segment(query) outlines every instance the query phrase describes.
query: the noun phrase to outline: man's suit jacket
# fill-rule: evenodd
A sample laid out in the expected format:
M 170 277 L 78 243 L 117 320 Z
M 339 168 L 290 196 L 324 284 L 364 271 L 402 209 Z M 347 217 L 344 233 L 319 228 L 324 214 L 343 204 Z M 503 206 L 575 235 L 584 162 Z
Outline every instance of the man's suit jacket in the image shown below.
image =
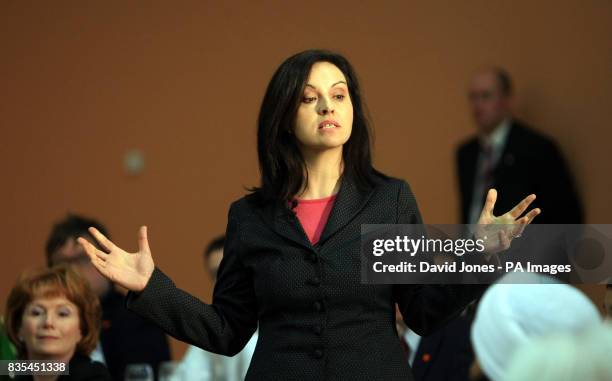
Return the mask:
M 543 212 L 534 219 L 534 223 L 561 224 L 580 224 L 584 222 L 583 209 L 574 182 L 564 158 L 555 142 L 548 137 L 535 131 L 519 121 L 513 120 L 505 146 L 494 170 L 494 188 L 498 190 L 498 196 L 494 211 L 495 216 L 508 211 L 529 194 L 536 193 L 536 199 L 528 209 L 539 207 Z M 456 153 L 456 161 L 461 200 L 462 223 L 467 224 L 472 200 L 478 155 L 480 150 L 478 139 L 474 137 L 460 145 Z M 485 205 L 483 197 L 480 205 Z
M 462 315 L 452 320 L 448 324 L 429 335 L 421 338 L 418 345 L 412 365 L 415 380 L 422 381 L 428 380 L 435 381 L 463 381 L 468 380 L 469 369 L 473 362 L 474 356 L 470 340 L 471 321 L 469 317 Z
M 154 370 L 155 380 L 159 380 L 159 366 L 162 362 L 171 360 L 169 345 L 166 335 L 160 328 L 125 308 L 124 303 L 124 296 L 118 291 L 112 289 L 101 298 L 102 314 L 102 328 L 100 334 L 100 342 L 102 347 L 106 365 L 113 378 L 117 380 L 123 380 L 126 366 L 133 363 L 148 363 Z
M 213 294 L 212 304 L 205 303 L 180 289 L 157 267 L 144 290 L 138 293 L 129 292 L 125 301 L 128 308 L 150 319 L 176 338 L 209 351 L 232 356 L 240 351 L 259 324 L 259 337 L 245 380 L 403 380 L 411 380 L 412 376 L 401 346 L 395 324 L 395 305 L 397 301 L 406 324 L 421 335 L 431 332 L 461 311 L 469 302 L 482 294 L 487 285 L 462 285 L 362 284 L 360 264 L 360 225 L 365 224 L 423 223 L 410 186 L 404 180 L 379 176 L 379 185 L 369 190 L 361 190 L 350 176 L 343 176 L 340 189 L 318 244 L 312 246 L 294 213 L 287 207 L 255 204 L 252 194 L 232 202 L 229 211 L 224 252 Z

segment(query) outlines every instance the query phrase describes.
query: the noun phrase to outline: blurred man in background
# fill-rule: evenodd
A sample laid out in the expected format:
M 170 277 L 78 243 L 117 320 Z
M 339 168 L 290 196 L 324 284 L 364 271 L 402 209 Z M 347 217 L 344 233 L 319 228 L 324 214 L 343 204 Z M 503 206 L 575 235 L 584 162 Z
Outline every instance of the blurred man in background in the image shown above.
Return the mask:
M 179 366 L 179 374 L 182 378 L 197 381 L 239 381 L 245 378 L 256 344 L 258 336 L 258 330 L 253 335 L 241 352 L 231 357 L 221 355 L 206 351 L 194 346 L 189 347 L 182 361 Z M 223 257 L 223 252 L 225 241 L 225 236 L 220 236 L 210 242 L 204 251 L 204 266 L 207 273 L 213 281 L 216 281 L 217 273 L 220 264 Z
M 505 70 L 498 68 L 489 68 L 477 72 L 470 82 L 468 94 L 473 118 L 477 127 L 477 134 L 461 144 L 456 153 L 456 162 L 461 200 L 461 223 L 472 224 L 477 222 L 489 188 L 497 189 L 499 194 L 495 207 L 495 214 L 509 210 L 527 194 L 535 193 L 537 197 L 532 206 L 542 208 L 542 213 L 534 221 L 538 223 L 570 223 L 579 224 L 584 222 L 582 206 L 567 165 L 559 149 L 552 139 L 537 132 L 513 116 L 511 107 L 513 91 L 512 80 Z M 410 361 L 416 381 L 433 380 L 466 380 L 471 361 L 474 356 L 469 337 L 473 311 L 465 312 L 428 337 L 410 336 L 410 330 L 405 331 L 408 346 L 412 342 Z
M 97 221 L 76 215 L 68 215 L 65 219 L 55 224 L 47 241 L 46 248 L 47 264 L 51 266 L 60 263 L 70 263 L 86 278 L 100 299 L 103 312 L 99 346 L 91 355 L 93 359 L 104 362 L 109 370 L 114 380 L 123 380 L 126 366 L 130 364 L 145 363 L 150 365 L 154 370 L 156 380 L 158 376 L 158 365 L 163 362 L 169 361 L 171 357 L 167 337 L 161 329 L 124 308 L 124 295 L 115 289 L 110 282 L 97 271 L 86 254 L 82 246 L 75 241 L 78 236 L 84 237 L 97 246 L 96 240 L 91 236 L 87 229 L 92 225 L 109 238 L 106 228 Z
M 498 189 L 499 194 L 495 207 L 494 214 L 509 210 L 527 194 L 536 193 L 537 199 L 531 204 L 535 208 L 539 208 L 543 211 L 534 222 L 552 224 L 580 224 L 584 222 L 583 209 L 572 177 L 560 149 L 552 139 L 536 131 L 513 116 L 511 108 L 513 89 L 512 81 L 508 73 L 500 68 L 489 68 L 477 72 L 470 82 L 468 94 L 471 110 L 477 129 L 477 135 L 460 145 L 456 153 L 456 162 L 461 200 L 462 224 L 472 224 L 477 222 L 488 188 Z

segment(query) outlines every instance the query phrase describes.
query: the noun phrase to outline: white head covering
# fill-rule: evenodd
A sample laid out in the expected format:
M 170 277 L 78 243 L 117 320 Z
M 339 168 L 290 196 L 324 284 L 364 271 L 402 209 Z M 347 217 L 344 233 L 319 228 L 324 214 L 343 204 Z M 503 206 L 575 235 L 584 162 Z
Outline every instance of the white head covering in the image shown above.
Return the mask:
M 525 349 L 518 350 L 508 366 L 506 381 L 522 381 L 527 380 L 550 381 L 572 381 L 576 380 L 605 381 L 612 380 L 612 362 L 609 357 L 612 352 L 612 325 L 606 323 L 596 325 L 578 334 L 574 333 L 564 333 L 531 340 Z
M 602 321 L 601 317 L 596 307 L 581 291 L 570 285 L 559 283 L 551 278 L 531 273 L 516 272 L 507 274 L 485 292 L 479 304 L 471 333 L 471 340 L 481 368 L 488 377 L 495 381 L 504 380 L 508 364 L 515 351 L 531 339 L 559 332 L 575 332 Z

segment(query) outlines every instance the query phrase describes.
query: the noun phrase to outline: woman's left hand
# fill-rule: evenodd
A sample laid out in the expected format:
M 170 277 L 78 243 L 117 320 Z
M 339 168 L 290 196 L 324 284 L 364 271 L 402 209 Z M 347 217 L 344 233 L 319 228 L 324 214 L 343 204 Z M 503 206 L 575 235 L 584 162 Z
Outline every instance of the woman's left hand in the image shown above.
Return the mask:
M 484 240 L 485 253 L 491 255 L 509 248 L 511 244 L 512 239 L 521 235 L 524 229 L 541 211 L 539 208 L 532 209 L 525 216 L 520 217 L 528 207 L 536 198 L 535 194 L 529 195 L 520 202 L 511 210 L 500 216 L 494 216 L 493 211 L 497 196 L 497 191 L 492 188 L 488 190 L 486 201 L 477 223 L 478 225 L 475 234 L 476 238 Z

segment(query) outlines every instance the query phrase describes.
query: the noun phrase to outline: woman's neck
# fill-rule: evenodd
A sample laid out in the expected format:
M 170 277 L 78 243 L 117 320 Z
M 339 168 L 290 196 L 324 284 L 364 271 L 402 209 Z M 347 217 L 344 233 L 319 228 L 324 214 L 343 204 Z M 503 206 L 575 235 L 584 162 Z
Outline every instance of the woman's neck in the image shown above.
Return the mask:
M 336 149 L 330 149 L 309 154 L 303 153 L 308 173 L 308 185 L 300 191 L 296 197 L 300 199 L 315 199 L 328 197 L 339 192 L 340 184 L 339 180 L 343 170 L 342 149 L 342 145 Z

